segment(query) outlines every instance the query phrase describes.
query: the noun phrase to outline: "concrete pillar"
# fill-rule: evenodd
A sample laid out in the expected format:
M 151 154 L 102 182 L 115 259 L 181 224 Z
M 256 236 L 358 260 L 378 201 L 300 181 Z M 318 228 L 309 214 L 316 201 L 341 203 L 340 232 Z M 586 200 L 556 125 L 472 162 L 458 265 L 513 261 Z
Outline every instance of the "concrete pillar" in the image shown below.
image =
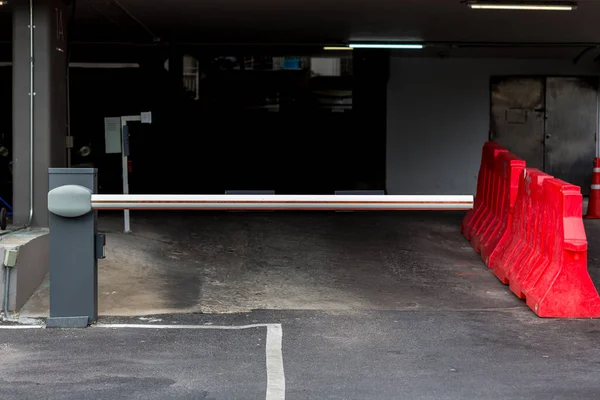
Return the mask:
M 62 0 L 35 0 L 33 13 L 34 23 L 34 105 L 33 126 L 34 130 L 33 207 L 33 215 L 32 226 L 48 227 L 47 195 L 48 191 L 48 168 L 66 166 L 66 87 L 68 10 Z M 13 204 L 15 225 L 23 225 L 29 222 L 30 196 L 29 190 L 30 172 L 30 63 L 29 0 L 14 0 L 12 4 L 13 8 Z
M 354 71 L 353 112 L 355 119 L 355 129 L 356 141 L 361 144 L 358 149 L 360 155 L 353 164 L 348 166 L 351 171 L 353 177 L 364 183 L 369 183 L 368 189 L 385 189 L 386 161 L 386 140 L 387 84 L 389 76 L 389 62 L 390 52 L 386 50 L 359 49 L 353 51 Z M 369 141 L 363 141 L 359 137 L 368 131 Z

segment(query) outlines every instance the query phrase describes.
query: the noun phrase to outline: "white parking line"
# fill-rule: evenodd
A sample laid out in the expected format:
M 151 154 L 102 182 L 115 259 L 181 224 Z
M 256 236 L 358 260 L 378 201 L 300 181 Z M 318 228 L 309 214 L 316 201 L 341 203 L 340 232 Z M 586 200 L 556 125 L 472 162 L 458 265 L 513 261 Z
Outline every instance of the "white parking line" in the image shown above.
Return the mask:
M 240 330 L 267 327 L 266 348 L 267 391 L 266 394 L 266 400 L 285 400 L 285 378 L 283 362 L 282 345 L 282 339 L 283 333 L 281 324 L 259 324 L 236 326 L 187 325 L 162 325 L 140 324 L 97 324 L 96 327 L 101 328 L 110 328 L 117 329 L 121 328 L 144 329 L 192 329 L 215 330 Z
M 267 385 L 266 400 L 281 400 L 285 399 L 285 378 L 283 362 L 282 345 L 282 335 L 283 337 L 282 326 L 279 324 L 269 324 L 267 327 L 266 350 Z
M 224 330 L 240 330 L 256 328 L 268 327 L 272 324 L 259 324 L 236 326 L 224 326 L 202 325 L 178 325 L 138 324 L 101 324 L 94 325 L 94 327 L 101 328 L 122 328 L 145 329 L 201 329 Z
M 40 329 L 45 328 L 44 326 L 40 325 L 0 325 L 0 329 L 11 330 L 17 330 L 36 329 Z

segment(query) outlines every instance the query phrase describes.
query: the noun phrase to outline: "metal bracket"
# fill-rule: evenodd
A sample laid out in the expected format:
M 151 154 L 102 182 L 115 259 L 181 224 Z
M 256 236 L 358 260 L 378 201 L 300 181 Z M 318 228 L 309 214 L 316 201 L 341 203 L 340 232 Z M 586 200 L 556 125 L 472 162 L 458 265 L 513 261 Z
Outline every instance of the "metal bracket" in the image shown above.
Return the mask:
M 106 235 L 102 234 L 96 234 L 95 237 L 95 255 L 96 259 L 102 259 L 106 258 L 105 251 L 106 239 Z
M 128 157 L 130 154 L 130 142 L 129 129 L 128 125 L 123 125 L 122 130 L 122 155 Z

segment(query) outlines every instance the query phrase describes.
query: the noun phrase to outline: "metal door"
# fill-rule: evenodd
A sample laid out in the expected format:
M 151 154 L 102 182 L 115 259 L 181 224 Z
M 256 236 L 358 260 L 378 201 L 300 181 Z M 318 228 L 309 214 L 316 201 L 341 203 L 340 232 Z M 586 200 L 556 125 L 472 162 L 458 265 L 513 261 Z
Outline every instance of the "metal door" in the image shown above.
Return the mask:
M 542 170 L 551 175 L 581 187 L 584 195 L 589 193 L 592 171 L 592 163 L 596 155 L 596 135 L 598 115 L 598 104 L 597 100 L 598 82 L 597 77 L 549 77 L 533 78 L 511 77 L 492 77 L 491 94 L 491 119 L 490 138 L 526 161 L 528 166 Z
M 545 142 L 545 172 L 558 178 L 581 187 L 584 194 L 588 195 L 591 182 L 592 172 L 592 164 L 596 154 L 595 143 L 597 124 L 597 91 L 598 83 L 597 78 L 555 77 L 548 77 L 546 84 L 546 112 L 547 116 Z
M 527 161 L 527 166 L 544 170 L 544 118 L 545 96 L 545 78 L 496 77 L 491 80 L 491 117 L 490 138 L 500 144 L 514 154 Z

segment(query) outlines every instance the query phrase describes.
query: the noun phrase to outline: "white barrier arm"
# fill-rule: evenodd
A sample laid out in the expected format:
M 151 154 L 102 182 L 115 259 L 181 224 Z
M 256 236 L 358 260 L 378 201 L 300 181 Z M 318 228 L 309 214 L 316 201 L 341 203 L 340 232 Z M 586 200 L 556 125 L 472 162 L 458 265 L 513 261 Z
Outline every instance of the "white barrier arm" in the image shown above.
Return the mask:
M 96 210 L 330 210 L 334 211 L 341 210 L 371 211 L 384 210 L 468 210 L 473 208 L 473 196 L 469 195 L 459 196 L 403 196 L 333 195 L 98 195 L 94 194 L 91 198 L 92 208 Z

